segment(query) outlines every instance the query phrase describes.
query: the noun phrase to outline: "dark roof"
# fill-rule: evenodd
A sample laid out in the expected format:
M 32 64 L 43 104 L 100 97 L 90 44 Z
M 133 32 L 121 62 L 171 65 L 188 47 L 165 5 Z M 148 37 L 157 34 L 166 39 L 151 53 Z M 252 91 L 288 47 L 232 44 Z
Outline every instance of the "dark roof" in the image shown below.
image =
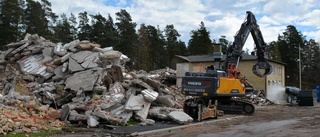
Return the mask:
M 214 62 L 214 55 L 212 54 L 210 55 L 201 55 L 187 56 L 183 56 L 177 55 L 175 56 L 181 59 L 185 62 L 195 63 L 200 62 Z M 257 56 L 245 54 L 242 54 L 242 59 L 240 60 L 257 60 Z M 273 60 L 268 59 L 268 61 L 270 61 L 281 64 L 285 65 L 285 63 Z M 226 55 L 222 55 L 222 61 L 224 61 L 226 57 Z

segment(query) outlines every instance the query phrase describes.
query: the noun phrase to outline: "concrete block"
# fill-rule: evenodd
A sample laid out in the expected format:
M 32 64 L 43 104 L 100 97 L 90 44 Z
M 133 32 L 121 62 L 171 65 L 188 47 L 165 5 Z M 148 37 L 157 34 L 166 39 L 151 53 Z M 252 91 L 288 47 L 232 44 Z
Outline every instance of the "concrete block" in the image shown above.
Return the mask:
M 62 46 L 62 43 L 57 43 L 57 44 L 54 49 L 53 53 L 59 56 L 63 56 L 67 54 L 68 53 L 66 49 Z
M 148 117 L 149 116 L 153 118 L 164 120 L 170 120 L 170 116 L 169 118 L 168 114 L 173 111 L 177 111 L 177 109 L 169 107 L 152 107 L 149 111 Z
M 136 96 L 134 95 L 130 95 L 130 96 L 125 105 L 125 110 L 137 111 L 143 109 L 145 105 L 146 106 L 149 106 L 151 103 L 145 100 L 143 96 L 143 95 L 140 94 Z
M 70 105 L 67 104 L 63 106 L 60 112 L 61 116 L 61 119 L 59 120 L 64 121 L 66 121 L 71 110 Z
M 193 120 L 193 118 L 189 116 L 189 115 L 182 111 L 173 111 L 169 113 L 168 116 L 174 121 L 180 124 L 184 124 L 191 123 Z
M 87 126 L 90 127 L 95 127 L 100 124 L 99 123 L 93 116 L 92 116 L 88 116 L 87 122 Z
M 175 105 L 175 101 L 171 98 L 174 98 L 170 95 L 167 95 L 163 96 L 158 96 L 156 100 L 154 101 L 157 103 L 163 104 L 165 106 L 169 107 L 173 107 Z
M 71 121 L 87 121 L 88 117 L 87 115 L 83 115 L 79 114 L 74 110 L 72 110 L 69 115 L 68 120 Z
M 151 105 L 151 102 L 148 102 L 148 101 L 144 99 L 143 95 L 140 94 L 136 96 L 132 95 L 131 95 L 126 103 L 125 108 L 125 110 L 129 111 L 132 110 L 130 111 L 135 111 L 135 116 L 134 114 L 135 119 L 139 120 L 140 121 L 144 121 L 147 117 L 149 109 Z
M 159 94 L 159 93 L 154 91 L 150 89 L 145 89 L 141 91 L 142 94 L 147 101 L 152 102 L 156 100 Z
M 52 57 L 54 53 L 53 52 L 52 48 L 48 47 L 46 47 L 42 50 L 42 54 L 45 56 L 49 56 Z
M 147 102 L 149 103 L 145 103 L 145 104 L 141 110 L 137 111 L 135 111 L 135 113 L 134 118 L 140 121 L 145 121 L 148 115 L 149 110 L 151 105 L 151 102 Z

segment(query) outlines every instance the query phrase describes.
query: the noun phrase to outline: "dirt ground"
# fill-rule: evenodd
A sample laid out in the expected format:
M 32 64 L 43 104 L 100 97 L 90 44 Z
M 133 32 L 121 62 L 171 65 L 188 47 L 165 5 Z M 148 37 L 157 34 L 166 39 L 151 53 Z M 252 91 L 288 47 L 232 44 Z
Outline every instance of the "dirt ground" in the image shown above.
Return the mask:
M 320 102 L 314 106 L 296 106 L 280 105 L 260 106 L 256 106 L 256 110 L 254 114 L 250 116 L 241 115 L 237 114 L 231 115 L 232 114 L 227 114 L 217 119 L 208 120 L 201 122 L 197 122 L 186 125 L 174 126 L 170 128 L 160 129 L 154 128 L 148 131 L 141 132 L 137 131 L 132 133 L 120 134 L 109 134 L 107 130 L 100 130 L 97 132 L 75 133 L 71 134 L 65 134 L 62 136 L 73 137 L 79 136 L 86 137 L 105 137 L 110 136 L 114 137 L 118 136 L 125 137 L 131 136 L 154 137 L 230 137 L 228 136 L 237 137 L 284 137 L 288 136 L 293 137 L 318 137 L 320 134 Z M 59 134 L 54 137 L 60 136 Z
M 181 129 L 175 130 L 170 130 L 165 132 L 159 133 L 146 134 L 142 136 L 165 137 L 187 137 L 191 136 L 204 137 L 224 137 L 228 136 L 239 137 L 258 137 L 256 136 L 265 137 L 276 137 L 280 136 L 301 137 L 318 137 L 320 134 L 320 103 L 314 106 L 297 106 L 277 105 L 265 106 L 261 107 L 257 106 L 256 111 L 252 116 L 237 116 L 229 118 L 220 117 L 216 122 L 205 123 L 195 126 L 189 126 Z

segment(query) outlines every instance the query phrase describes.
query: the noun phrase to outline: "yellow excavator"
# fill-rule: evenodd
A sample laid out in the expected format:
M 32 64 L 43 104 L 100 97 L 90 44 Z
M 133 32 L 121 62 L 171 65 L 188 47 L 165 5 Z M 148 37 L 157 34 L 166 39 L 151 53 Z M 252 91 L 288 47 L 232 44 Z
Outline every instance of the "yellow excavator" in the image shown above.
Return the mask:
M 252 86 L 246 81 L 245 77 L 241 76 L 238 66 L 242 53 L 242 49 L 246 41 L 249 34 L 251 33 L 257 50 L 257 62 L 252 69 L 253 73 L 259 77 L 264 77 L 272 73 L 273 69 L 264 57 L 265 56 L 266 44 L 263 38 L 258 24 L 252 12 L 248 11 L 247 12 L 246 20 L 242 24 L 240 30 L 237 32 L 233 43 L 228 47 L 223 66 L 220 69 L 220 62 L 222 58 L 222 52 L 214 53 L 215 66 L 207 67 L 206 72 L 186 72 L 182 79 L 182 92 L 187 96 L 192 96 L 184 102 L 184 111 L 194 119 L 200 121 L 207 118 L 216 118 L 218 113 L 217 109 L 226 112 L 237 113 L 254 114 L 255 109 L 252 103 L 245 98 L 247 86 Z M 260 70 L 264 70 L 265 72 L 261 74 Z

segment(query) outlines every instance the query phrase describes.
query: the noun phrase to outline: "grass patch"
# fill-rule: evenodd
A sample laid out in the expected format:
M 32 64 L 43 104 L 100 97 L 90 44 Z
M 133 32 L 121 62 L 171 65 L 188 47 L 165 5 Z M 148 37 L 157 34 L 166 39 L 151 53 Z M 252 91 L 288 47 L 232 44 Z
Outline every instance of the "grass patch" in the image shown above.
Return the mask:
M 47 137 L 57 134 L 61 133 L 61 130 L 43 130 L 41 131 L 29 133 L 13 133 L 5 135 L 0 136 L 1 137 Z
M 136 125 L 140 123 L 140 122 L 132 120 L 129 120 L 126 124 L 125 122 L 125 126 L 127 126 Z

